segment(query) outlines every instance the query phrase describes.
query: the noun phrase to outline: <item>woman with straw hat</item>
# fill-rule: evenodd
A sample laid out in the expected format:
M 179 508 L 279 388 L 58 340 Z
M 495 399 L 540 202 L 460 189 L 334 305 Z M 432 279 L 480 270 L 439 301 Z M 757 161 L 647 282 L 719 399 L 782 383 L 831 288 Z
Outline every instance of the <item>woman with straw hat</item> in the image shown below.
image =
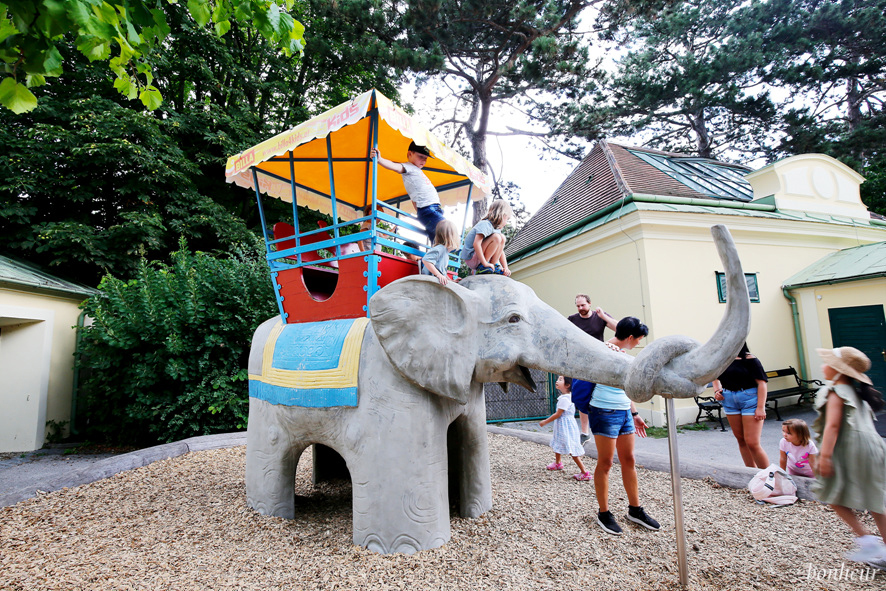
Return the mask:
M 886 507 L 883 502 L 886 491 L 886 444 L 873 426 L 874 413 L 883 406 L 882 398 L 865 373 L 871 366 L 870 360 L 860 351 L 850 346 L 831 349 L 817 349 L 824 362 L 822 368 L 827 384 L 816 393 L 815 406 L 820 414 L 812 427 L 818 434 L 820 453 L 817 478 L 813 490 L 819 500 L 830 505 L 840 518 L 850 527 L 857 537 L 855 550 L 845 555 L 847 559 L 886 569 Z M 880 533 L 879 537 L 871 535 L 852 510 L 866 510 L 870 512 Z

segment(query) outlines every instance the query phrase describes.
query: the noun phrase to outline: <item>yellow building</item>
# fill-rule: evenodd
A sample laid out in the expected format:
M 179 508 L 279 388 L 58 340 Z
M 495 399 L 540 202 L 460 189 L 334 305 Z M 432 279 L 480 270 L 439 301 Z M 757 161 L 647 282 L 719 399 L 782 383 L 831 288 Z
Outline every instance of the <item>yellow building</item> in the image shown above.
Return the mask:
M 785 296 L 797 304 L 796 325 L 801 335 L 801 357 L 806 359 L 812 374 L 820 377 L 820 361 L 815 353 L 815 348 L 829 348 L 850 345 L 862 350 L 873 362 L 868 374 L 880 390 L 886 388 L 886 311 L 883 306 L 886 301 L 886 241 L 846 249 L 828 255 L 786 280 L 784 288 Z
M 96 291 L 55 277 L 32 266 L 0 256 L 0 409 L 0 452 L 30 451 L 43 447 L 47 433 L 47 421 L 66 425 L 71 420 L 74 352 L 76 343 L 76 328 L 80 315 L 79 304 Z
M 721 293 L 722 270 L 708 229 L 722 223 L 730 229 L 741 257 L 752 297 L 752 329 L 747 344 L 768 370 L 794 366 L 807 378 L 821 377 L 808 352 L 828 342 L 822 330 L 807 344 L 801 331 L 800 345 L 807 354 L 800 358 L 792 306 L 783 289 L 786 280 L 824 257 L 841 250 L 886 240 L 886 220 L 869 213 L 858 196 L 862 176 L 830 157 L 815 154 L 792 157 L 756 171 L 741 166 L 601 141 L 509 243 L 506 253 L 514 278 L 532 287 L 542 299 L 566 315 L 575 313 L 574 296 L 582 292 L 617 319 L 631 314 L 650 326 L 650 339 L 669 334 L 684 334 L 703 342 L 713 337 L 724 308 Z M 640 407 L 647 420 L 658 427 L 664 423 L 664 404 L 659 398 Z M 871 291 L 859 301 L 883 301 L 884 285 L 875 278 L 869 286 L 859 282 L 851 289 Z M 677 401 L 678 423 L 694 422 L 698 410 L 693 400 Z M 790 383 L 773 381 L 772 389 L 788 387 Z

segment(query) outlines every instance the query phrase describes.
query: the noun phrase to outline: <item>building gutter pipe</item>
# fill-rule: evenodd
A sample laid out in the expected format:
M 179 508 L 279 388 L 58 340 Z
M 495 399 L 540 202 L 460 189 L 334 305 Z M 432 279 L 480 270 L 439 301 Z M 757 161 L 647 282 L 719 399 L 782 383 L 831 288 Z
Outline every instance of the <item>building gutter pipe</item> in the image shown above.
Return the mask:
M 798 308 L 796 300 L 792 295 L 789 287 L 783 285 L 782 292 L 789 302 L 791 307 L 795 341 L 798 353 L 800 374 L 801 379 L 807 380 L 809 379 L 805 355 L 805 348 L 803 344 L 801 330 Z

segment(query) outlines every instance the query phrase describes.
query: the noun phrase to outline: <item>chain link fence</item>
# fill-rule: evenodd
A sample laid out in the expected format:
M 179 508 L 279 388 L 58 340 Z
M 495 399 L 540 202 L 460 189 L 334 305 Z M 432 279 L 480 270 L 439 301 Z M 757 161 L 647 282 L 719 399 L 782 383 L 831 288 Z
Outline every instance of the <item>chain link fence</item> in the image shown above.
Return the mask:
M 553 394 L 555 390 L 554 385 L 555 377 L 547 372 L 539 370 L 531 369 L 530 373 L 538 389 L 534 393 L 518 385 L 510 384 L 507 392 L 497 383 L 487 383 L 484 387 L 486 406 L 487 423 L 514 421 L 520 421 L 546 418 L 553 413 L 556 398 Z

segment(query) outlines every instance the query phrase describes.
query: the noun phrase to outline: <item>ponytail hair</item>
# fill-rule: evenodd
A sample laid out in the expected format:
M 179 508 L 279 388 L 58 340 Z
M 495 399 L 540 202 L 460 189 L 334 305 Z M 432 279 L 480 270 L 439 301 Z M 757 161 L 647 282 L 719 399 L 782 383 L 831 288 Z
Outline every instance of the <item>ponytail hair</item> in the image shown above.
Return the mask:
M 881 393 L 870 385 L 859 381 L 853 378 L 849 378 L 856 392 L 860 399 L 868 403 L 874 413 L 878 412 L 884 408 L 884 401 Z

